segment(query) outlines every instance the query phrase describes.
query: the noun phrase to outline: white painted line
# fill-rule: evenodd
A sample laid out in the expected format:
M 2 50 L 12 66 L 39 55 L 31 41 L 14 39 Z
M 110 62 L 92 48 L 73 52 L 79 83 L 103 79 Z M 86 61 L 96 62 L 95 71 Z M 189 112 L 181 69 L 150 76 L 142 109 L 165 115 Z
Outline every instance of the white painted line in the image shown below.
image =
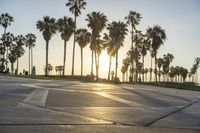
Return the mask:
M 146 106 L 141 104 L 131 101 L 125 99 L 115 96 L 102 92 L 96 92 L 96 94 L 110 99 L 123 103 L 128 105 L 133 106 L 148 107 Z
M 47 89 L 38 89 L 40 88 L 36 89 L 30 94 L 29 95 L 26 99 L 23 100 L 23 103 L 29 103 L 37 106 L 44 107 L 45 107 L 46 101 L 48 94 L 49 90 Z

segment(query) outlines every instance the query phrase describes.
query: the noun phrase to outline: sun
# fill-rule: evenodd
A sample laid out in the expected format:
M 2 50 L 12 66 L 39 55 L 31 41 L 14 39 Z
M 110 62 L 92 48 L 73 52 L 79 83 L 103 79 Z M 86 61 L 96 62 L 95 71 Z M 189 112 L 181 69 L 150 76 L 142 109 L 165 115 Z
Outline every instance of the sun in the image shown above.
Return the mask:
M 109 68 L 109 56 L 105 53 L 107 52 L 102 52 L 102 54 L 100 56 L 100 69 L 104 70 L 102 71 L 107 71 Z

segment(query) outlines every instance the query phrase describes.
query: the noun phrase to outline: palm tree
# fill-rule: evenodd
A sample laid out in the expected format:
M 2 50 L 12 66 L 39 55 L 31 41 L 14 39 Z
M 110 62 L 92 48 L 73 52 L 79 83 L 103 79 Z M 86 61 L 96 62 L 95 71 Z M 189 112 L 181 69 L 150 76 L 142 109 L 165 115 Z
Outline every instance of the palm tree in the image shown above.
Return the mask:
M 150 46 L 150 42 L 148 38 L 147 39 L 145 35 L 141 44 L 141 52 L 142 56 L 143 70 L 144 68 L 144 57 L 146 56 L 147 52 L 148 51 Z M 142 79 L 144 83 L 144 72 L 143 74 L 143 78 Z
M 62 41 L 63 39 L 64 41 L 64 52 L 63 67 L 64 69 L 62 74 L 64 77 L 65 73 L 65 69 L 66 55 L 66 50 L 67 40 L 68 42 L 70 38 L 74 31 L 75 25 L 74 20 L 73 22 L 72 18 L 64 16 L 63 18 L 58 19 L 57 23 L 58 29 L 61 34 Z
M 115 49 L 116 62 L 115 75 L 115 79 L 117 79 L 117 75 L 118 61 L 118 51 L 123 44 L 125 37 L 126 34 L 127 36 L 127 30 L 128 32 L 127 26 L 126 24 L 120 21 L 116 22 L 117 21 L 113 21 L 110 25 L 109 23 L 107 28 L 109 32 L 109 35 L 112 39 Z
M 116 56 L 115 55 L 115 46 L 114 48 L 115 44 L 114 46 L 112 39 L 108 34 L 104 34 L 104 39 L 105 43 L 104 41 L 104 47 L 107 47 L 107 53 L 109 57 L 109 65 L 108 76 L 108 80 L 110 80 L 110 74 L 112 61 L 112 57 Z
M 14 20 L 14 18 L 7 13 L 2 13 L 0 16 L 0 24 L 4 29 L 4 34 L 6 37 L 6 29 L 9 28 L 7 27 L 11 25 L 11 24 Z M 7 58 L 8 52 L 8 47 L 9 45 L 6 46 L 6 58 L 5 62 L 6 60 L 6 69 L 7 67 L 7 62 L 8 56 Z M 3 59 L 5 59 L 5 56 L 5 55 L 3 55 Z
M 136 26 L 139 25 L 140 20 L 142 19 L 141 14 L 135 11 L 130 11 L 128 16 L 126 17 L 125 18 L 127 24 L 130 25 L 131 25 L 131 48 L 133 53 L 133 49 L 134 37 L 134 32 L 136 32 Z M 132 69 L 134 69 L 134 60 L 132 60 L 131 66 L 132 64 Z M 132 74 L 132 80 L 133 78 L 133 72 Z
M 150 50 L 151 62 L 150 75 L 150 83 L 152 80 L 152 73 L 153 69 L 152 67 L 153 61 L 154 56 L 155 58 L 155 52 L 154 54 L 153 50 Z
M 155 58 L 154 56 L 155 60 L 155 70 L 157 69 L 157 54 L 158 50 L 162 44 L 163 44 L 167 37 L 166 38 L 165 30 L 160 27 L 161 26 L 155 25 L 151 28 L 150 26 L 147 30 L 147 35 L 151 40 L 151 47 L 154 53 L 155 53 Z M 155 77 L 156 83 L 157 81 L 157 71 L 155 71 Z
M 128 69 L 130 65 L 130 59 L 131 58 L 127 57 L 124 59 L 123 60 L 122 64 L 123 62 L 123 66 L 125 66 L 126 70 L 125 68 L 126 72 L 125 70 L 126 74 L 126 81 L 128 81 Z
M 75 50 L 75 46 L 76 32 L 76 19 L 81 13 L 81 9 L 85 9 L 85 7 L 87 3 L 83 0 L 68 0 L 68 3 L 67 1 L 66 6 L 69 6 L 69 11 L 73 13 L 71 14 L 74 14 L 74 20 L 75 24 L 74 33 L 74 38 L 73 49 L 72 64 L 72 75 L 74 75 L 74 64 Z
M 170 77 L 172 83 L 173 81 L 173 79 L 176 73 L 175 70 L 176 69 L 172 66 L 171 66 L 169 71 L 169 75 Z
M 6 31 L 7 27 L 11 25 L 11 22 L 15 21 L 14 20 L 14 18 L 7 13 L 2 13 L 0 16 L 0 26 L 1 24 L 4 29 L 4 34 L 6 34 Z
M 44 40 L 46 41 L 46 63 L 45 76 L 49 75 L 48 74 L 48 68 L 47 70 L 48 64 L 48 56 L 49 42 L 52 36 L 55 34 L 57 30 L 56 21 L 55 19 L 48 16 L 43 17 L 43 20 L 41 20 L 37 21 L 37 24 L 36 25 L 40 32 L 42 32 Z
M 31 68 L 32 70 L 33 64 L 33 56 L 32 49 L 35 45 L 36 40 L 36 36 L 34 34 L 30 33 L 25 36 L 26 40 L 26 47 L 28 47 L 29 51 L 29 60 L 28 58 L 29 62 L 29 70 L 28 68 L 29 72 L 29 76 L 31 74 L 30 69 Z
M 91 41 L 90 48 L 92 52 L 92 60 L 91 75 L 93 75 L 93 53 L 95 56 L 96 71 L 96 75 L 98 79 L 98 65 L 99 67 L 98 63 L 99 61 L 97 60 L 98 52 L 97 52 L 100 46 L 99 41 L 98 41 L 100 37 L 100 34 L 106 25 L 107 19 L 107 18 L 103 13 L 97 12 L 92 12 L 92 13 L 87 15 L 87 17 L 86 21 L 88 21 L 88 26 L 92 31 L 91 37 Z
M 26 40 L 24 36 L 23 35 L 18 35 L 15 39 L 15 43 L 17 44 L 13 47 L 16 47 L 14 49 L 16 53 L 17 57 L 17 63 L 16 74 L 18 74 L 19 64 L 19 59 L 25 52 L 25 50 L 23 46 L 26 44 Z
M 91 39 L 91 34 L 86 30 L 88 29 L 78 29 L 76 33 L 76 40 L 78 43 L 81 49 L 81 77 L 83 74 L 83 49 L 86 45 L 90 43 Z
M 11 74 L 13 74 L 13 69 L 14 71 L 13 65 L 16 61 L 17 59 L 17 54 L 15 48 L 16 48 L 15 45 L 12 45 L 10 48 L 10 53 L 8 54 L 8 58 L 11 64 Z
M 3 44 L 6 49 L 6 59 L 5 60 L 6 64 L 6 68 L 7 68 L 8 58 L 8 49 L 12 44 L 14 40 L 14 35 L 12 33 L 8 32 L 8 33 L 3 34 L 1 39 Z M 5 55 L 4 53 L 3 55 Z M 4 60 L 4 57 L 3 58 Z
M 147 81 L 147 76 L 149 69 L 147 68 L 144 69 L 145 77 L 145 81 Z
M 128 69 L 126 66 L 122 66 L 121 70 L 122 74 L 123 77 L 122 78 L 124 83 L 125 79 L 124 81 L 125 77 L 125 74 Z
M 180 67 L 180 74 L 183 80 L 184 83 L 186 78 L 187 77 L 188 71 L 186 68 Z
M 159 83 L 160 81 L 161 71 L 160 70 L 163 64 L 163 59 L 162 58 L 158 58 L 157 61 L 157 63 L 159 71 Z
M 174 57 L 172 54 L 168 53 L 165 55 L 164 53 L 163 58 L 163 70 L 165 75 L 168 75 L 169 69 L 170 69 L 169 66 L 170 68 L 170 63 L 173 61 Z M 168 76 L 167 77 L 167 82 L 168 80 Z

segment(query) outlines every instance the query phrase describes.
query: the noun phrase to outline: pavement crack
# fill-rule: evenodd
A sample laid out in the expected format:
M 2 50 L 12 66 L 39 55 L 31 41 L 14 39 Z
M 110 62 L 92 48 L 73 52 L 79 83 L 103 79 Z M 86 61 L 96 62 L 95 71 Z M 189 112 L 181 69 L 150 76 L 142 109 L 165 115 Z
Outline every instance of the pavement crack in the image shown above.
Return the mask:
M 199 99 L 195 101 L 190 103 L 183 107 L 169 113 L 163 116 L 148 123 L 144 125 L 144 127 L 148 127 L 155 123 L 156 122 L 167 117 L 176 113 L 187 108 L 196 103 L 200 101 L 200 99 Z

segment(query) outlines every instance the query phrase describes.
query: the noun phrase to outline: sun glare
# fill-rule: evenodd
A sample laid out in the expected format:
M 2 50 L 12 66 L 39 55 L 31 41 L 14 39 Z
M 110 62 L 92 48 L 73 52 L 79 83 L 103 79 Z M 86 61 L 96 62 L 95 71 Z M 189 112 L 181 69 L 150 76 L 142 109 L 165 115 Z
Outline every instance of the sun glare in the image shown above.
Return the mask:
M 107 52 L 103 52 L 100 56 L 100 69 L 104 70 L 102 71 L 107 71 L 109 66 L 109 56 L 105 53 Z

